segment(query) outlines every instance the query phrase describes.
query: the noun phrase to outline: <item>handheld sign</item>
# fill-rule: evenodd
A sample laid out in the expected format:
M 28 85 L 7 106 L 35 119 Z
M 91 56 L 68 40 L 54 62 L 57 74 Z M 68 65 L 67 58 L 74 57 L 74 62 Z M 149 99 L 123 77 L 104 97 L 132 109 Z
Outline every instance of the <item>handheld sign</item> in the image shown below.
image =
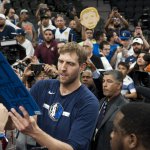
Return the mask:
M 35 115 L 40 115 L 41 113 L 41 112 L 38 106 L 35 101 L 29 93 L 28 91 L 22 82 L 18 77 L 9 64 L 1 52 L 0 53 L 0 103 L 3 103 L 4 105 L 8 110 L 8 112 L 11 108 L 15 108 L 20 114 L 22 112 L 19 110 L 19 106 L 23 106 L 26 109 L 30 116 Z
M 96 8 L 93 7 L 89 7 L 85 9 L 80 13 L 80 21 L 82 25 L 89 29 L 94 29 L 95 28 L 97 24 L 100 19 L 100 17 Z

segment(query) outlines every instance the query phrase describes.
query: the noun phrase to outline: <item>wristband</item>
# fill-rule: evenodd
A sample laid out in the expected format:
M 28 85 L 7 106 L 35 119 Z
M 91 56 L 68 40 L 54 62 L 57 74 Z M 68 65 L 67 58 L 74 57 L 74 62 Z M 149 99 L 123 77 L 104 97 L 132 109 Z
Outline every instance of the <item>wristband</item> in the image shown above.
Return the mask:
M 6 141 L 7 143 L 8 141 L 8 140 L 5 135 L 5 133 L 0 133 L 0 140 L 1 140 L 5 139 Z

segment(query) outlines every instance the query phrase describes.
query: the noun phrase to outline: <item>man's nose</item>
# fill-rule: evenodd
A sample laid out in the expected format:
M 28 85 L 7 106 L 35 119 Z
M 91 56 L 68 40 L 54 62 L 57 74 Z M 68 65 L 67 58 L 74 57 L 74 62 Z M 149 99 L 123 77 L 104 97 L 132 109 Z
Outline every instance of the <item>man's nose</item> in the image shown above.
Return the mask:
M 67 66 L 65 62 L 63 64 L 62 62 L 61 69 L 62 70 L 66 70 Z

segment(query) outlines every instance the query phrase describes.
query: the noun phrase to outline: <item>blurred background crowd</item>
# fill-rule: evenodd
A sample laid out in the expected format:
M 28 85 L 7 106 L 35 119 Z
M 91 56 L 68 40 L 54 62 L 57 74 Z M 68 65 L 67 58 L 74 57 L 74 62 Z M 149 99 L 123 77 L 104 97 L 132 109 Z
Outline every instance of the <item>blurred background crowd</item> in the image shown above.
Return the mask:
M 58 74 L 57 67 L 57 63 L 59 55 L 59 48 L 69 42 L 73 41 L 79 43 L 88 54 L 88 58 L 85 71 L 81 72 L 81 82 L 87 86 L 95 95 L 99 100 L 104 97 L 102 90 L 102 80 L 100 79 L 105 71 L 111 70 L 115 69 L 121 71 L 124 77 L 121 93 L 128 101 L 145 102 L 150 102 L 150 94 L 149 96 L 150 88 L 150 19 L 150 0 L 136 0 L 138 1 L 130 0 L 103 0 L 102 2 L 104 7 L 109 5 L 109 11 L 103 15 L 99 9 L 100 1 L 94 1 L 96 5 L 95 6 L 100 14 L 100 19 L 94 28 L 88 28 L 81 24 L 82 19 L 80 15 L 81 11 L 92 6 L 88 5 L 88 0 L 86 4 L 78 0 L 2 0 L 0 6 L 0 50 L 5 56 L 12 67 L 28 89 L 30 89 L 35 82 L 39 80 L 50 79 L 56 79 Z M 97 86 L 97 78 L 99 80 Z

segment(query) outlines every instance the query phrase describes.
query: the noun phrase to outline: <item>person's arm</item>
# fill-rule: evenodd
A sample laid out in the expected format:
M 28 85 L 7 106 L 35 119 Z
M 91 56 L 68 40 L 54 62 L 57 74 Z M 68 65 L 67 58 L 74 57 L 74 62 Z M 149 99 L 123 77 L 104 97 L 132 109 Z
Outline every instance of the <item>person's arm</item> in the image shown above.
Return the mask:
M 33 47 L 36 47 L 37 41 L 37 34 L 35 29 L 33 25 L 32 27 L 33 33 L 33 37 L 32 41 Z
M 76 16 L 74 16 L 74 19 L 76 23 L 77 24 L 76 29 L 78 32 L 81 32 L 82 28 L 82 26 L 78 17 Z
M 148 43 L 143 34 L 142 30 L 140 26 L 138 26 L 135 28 L 134 37 L 140 37 L 143 41 L 144 49 L 149 49 L 150 47 L 149 43 Z
M 5 129 L 6 124 L 8 120 L 8 111 L 2 103 L 0 103 L 0 115 L 1 113 L 0 118 L 0 133 L 3 133 Z
M 77 18 L 77 13 L 75 8 L 73 8 L 72 12 L 71 12 L 74 17 L 74 21 L 76 22 L 76 28 L 75 28 L 77 32 L 81 32 L 82 28 L 82 26 L 78 17 Z
M 113 67 L 115 66 L 117 59 L 118 54 L 122 52 L 122 48 L 120 47 L 118 47 L 111 59 L 110 61 L 110 65 Z
M 114 11 L 112 11 L 111 14 L 110 14 L 108 19 L 107 19 L 104 27 L 107 32 L 108 28 L 112 21 L 112 19 L 114 16 Z
M 35 117 L 30 116 L 24 108 L 20 106 L 19 108 L 23 114 L 23 118 L 19 113 L 17 113 L 15 109 L 12 108 L 10 113 L 9 114 L 18 130 L 25 134 L 26 134 L 34 138 L 37 142 L 38 143 L 42 146 L 44 146 L 50 150 L 73 150 L 72 146 L 71 146 L 68 144 L 60 141 L 54 138 L 43 131 L 39 128 L 34 118 Z
M 125 27 L 126 28 L 130 27 L 129 26 L 129 23 L 128 22 L 124 17 L 120 15 L 121 14 L 117 12 L 116 11 L 115 16 L 119 18 L 121 22 Z
M 124 96 L 125 98 L 130 99 L 136 99 L 137 98 L 137 94 L 133 80 L 132 79 L 128 86 L 128 89 L 129 93 L 126 93 Z
M 137 93 L 135 92 L 131 93 L 128 93 L 123 96 L 128 99 L 133 99 L 137 98 Z

